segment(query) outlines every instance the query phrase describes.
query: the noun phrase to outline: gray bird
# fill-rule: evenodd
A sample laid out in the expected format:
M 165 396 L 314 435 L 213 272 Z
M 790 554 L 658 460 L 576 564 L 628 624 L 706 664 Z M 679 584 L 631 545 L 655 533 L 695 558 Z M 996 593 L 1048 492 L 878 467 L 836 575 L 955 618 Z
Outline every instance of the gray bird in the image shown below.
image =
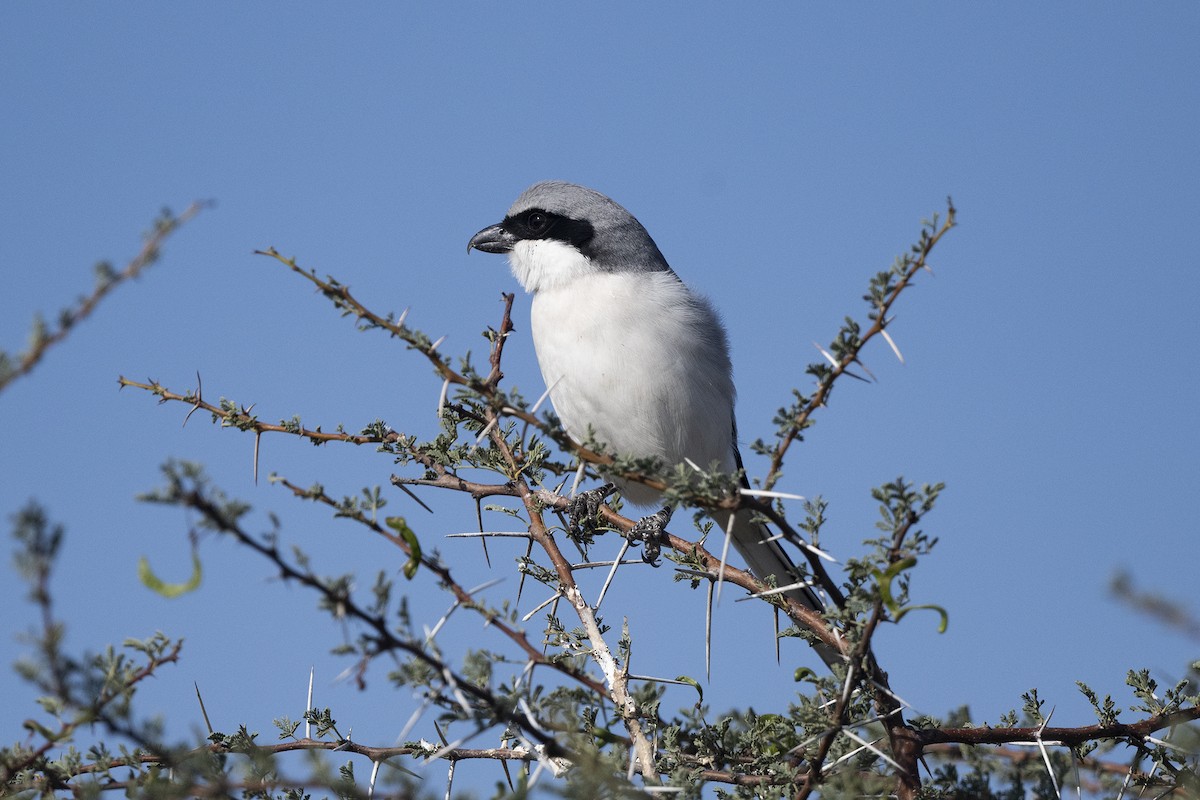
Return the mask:
M 531 330 L 540 368 L 558 417 L 573 440 L 584 442 L 590 429 L 595 439 L 620 455 L 659 459 L 669 469 L 689 461 L 706 469 L 715 463 L 721 472 L 732 473 L 741 468 L 734 415 L 735 392 L 726 333 L 719 317 L 707 299 L 690 290 L 674 272 L 642 224 L 622 206 L 595 190 L 566 182 L 548 181 L 535 184 L 517 198 L 501 222 L 478 231 L 467 248 L 507 254 L 512 273 L 532 296 Z M 780 586 L 798 582 L 796 569 L 785 552 L 745 510 L 734 517 L 730 541 L 760 579 L 773 575 Z M 659 493 L 641 483 L 615 480 L 627 502 L 644 507 L 661 499 Z M 787 594 L 818 612 L 823 606 L 813 591 L 803 587 Z M 816 648 L 827 662 L 841 659 L 828 647 Z M 730 519 L 720 513 L 712 515 L 724 531 Z

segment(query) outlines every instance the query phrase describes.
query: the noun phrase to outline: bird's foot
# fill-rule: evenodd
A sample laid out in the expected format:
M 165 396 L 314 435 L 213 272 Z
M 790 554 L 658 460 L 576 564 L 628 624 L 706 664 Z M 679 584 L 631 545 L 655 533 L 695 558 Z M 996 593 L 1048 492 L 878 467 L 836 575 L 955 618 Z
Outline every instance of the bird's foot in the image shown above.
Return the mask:
M 667 506 L 655 513 L 647 516 L 638 521 L 625 535 L 626 539 L 632 543 L 642 542 L 643 546 L 643 558 L 644 562 L 657 566 L 662 544 L 665 538 L 665 529 L 672 515 L 672 508 Z
M 582 492 L 569 500 L 567 508 L 569 524 L 572 533 L 577 536 L 590 536 L 596 532 L 599 520 L 599 512 L 608 496 L 617 491 L 614 483 L 607 483 L 599 488 Z

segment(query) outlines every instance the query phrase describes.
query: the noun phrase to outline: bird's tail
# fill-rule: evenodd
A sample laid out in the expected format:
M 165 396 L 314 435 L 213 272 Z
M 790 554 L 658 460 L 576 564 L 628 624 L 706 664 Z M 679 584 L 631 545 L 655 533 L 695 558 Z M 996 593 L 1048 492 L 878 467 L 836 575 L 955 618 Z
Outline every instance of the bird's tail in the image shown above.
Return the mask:
M 730 530 L 731 543 L 741 555 L 754 575 L 761 580 L 773 575 L 777 586 L 785 586 L 803 581 L 803 577 L 778 541 L 766 541 L 771 534 L 763 525 L 753 520 L 753 512 L 744 509 L 735 513 L 732 528 L 728 528 L 729 514 L 714 515 L 714 519 L 725 530 Z M 819 613 L 824 610 L 824 604 L 810 586 L 801 586 L 783 593 L 806 607 Z M 844 659 L 837 650 L 823 643 L 817 643 L 812 646 L 828 666 L 844 663 Z

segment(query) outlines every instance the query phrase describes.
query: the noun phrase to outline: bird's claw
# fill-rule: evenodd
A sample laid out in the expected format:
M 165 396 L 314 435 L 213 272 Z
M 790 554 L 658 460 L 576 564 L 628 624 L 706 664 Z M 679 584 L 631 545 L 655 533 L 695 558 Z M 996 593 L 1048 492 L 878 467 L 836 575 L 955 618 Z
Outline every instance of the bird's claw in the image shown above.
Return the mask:
M 639 542 L 643 543 L 643 550 L 642 557 L 644 562 L 657 566 L 666 527 L 672 515 L 672 507 L 666 506 L 657 512 L 642 518 L 625 534 L 627 540 L 635 544 Z
M 580 493 L 568 501 L 567 510 L 570 527 L 573 533 L 583 536 L 590 535 L 596 532 L 600 509 L 606 500 L 616 489 L 615 483 L 607 483 L 600 487 Z

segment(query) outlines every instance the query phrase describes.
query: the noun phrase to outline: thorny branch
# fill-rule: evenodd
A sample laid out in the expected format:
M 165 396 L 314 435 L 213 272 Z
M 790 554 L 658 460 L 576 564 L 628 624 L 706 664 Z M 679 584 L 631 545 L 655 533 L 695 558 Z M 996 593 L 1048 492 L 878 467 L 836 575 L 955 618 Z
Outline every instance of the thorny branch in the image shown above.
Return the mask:
M 314 590 L 332 606 L 338 608 L 343 616 L 357 620 L 371 631 L 376 655 L 398 651 L 405 652 L 447 678 L 451 688 L 468 694 L 485 707 L 497 718 L 524 730 L 527 736 L 540 742 L 552 757 L 566 756 L 556 739 L 546 732 L 547 725 L 517 710 L 505 707 L 491 692 L 453 673 L 449 666 L 431 653 L 423 644 L 395 637 L 385 618 L 358 605 L 348 593 L 328 584 L 306 570 L 292 566 L 282 555 L 273 542 L 264 543 L 244 530 L 235 517 L 197 486 L 189 486 L 175 477 L 167 495 L 147 498 L 160 502 L 176 503 L 195 510 L 214 528 L 235 538 L 238 542 L 270 560 L 276 567 L 284 580 L 293 581 Z
M 473 760 L 487 760 L 525 763 L 538 761 L 546 757 L 543 750 L 514 747 L 487 748 L 411 746 L 377 747 L 346 740 L 322 740 L 304 738 L 275 744 L 214 743 L 185 752 L 168 755 L 160 752 L 142 752 L 109 761 L 84 764 L 68 773 L 71 778 L 105 774 L 112 770 L 131 767 L 131 762 L 151 767 L 170 762 L 179 762 L 203 755 L 240 754 L 258 756 L 272 756 L 293 752 L 333 752 L 364 757 L 373 763 L 383 763 L 400 756 L 437 758 L 450 762 Z M 182 788 L 190 795 L 203 796 L 210 793 L 216 796 L 226 796 L 219 789 L 239 789 L 267 791 L 289 788 L 315 788 L 323 785 L 312 777 L 293 779 L 277 776 L 273 780 L 262 782 L 227 782 L 208 793 L 198 782 Z M 10 789 L 16 791 L 47 791 L 53 789 L 47 776 L 40 777 L 23 785 L 8 784 Z M 135 778 L 128 781 L 108 780 L 97 785 L 107 791 L 123 791 L 139 788 Z M 346 791 L 347 786 L 328 784 L 323 787 Z
M 837 380 L 848 371 L 849 367 L 859 362 L 859 355 L 867 343 L 885 330 L 890 321 L 888 315 L 893 305 L 921 270 L 928 270 L 928 256 L 941 240 L 956 224 L 956 208 L 949 200 L 947 214 L 940 227 L 936 227 L 936 219 L 922 232 L 920 242 L 912 247 L 915 256 L 905 256 L 893 269 L 896 280 L 890 291 L 880 300 L 870 316 L 874 323 L 866 332 L 851 339 L 842 354 L 819 382 L 817 388 L 795 415 L 774 449 L 763 486 L 770 491 L 782 475 L 783 461 L 790 447 L 812 423 L 811 418 L 814 412 L 826 404 Z
M 920 786 L 918 766 L 921 750 L 912 747 L 907 734 L 909 729 L 903 718 L 903 707 L 889 690 L 887 675 L 877 663 L 871 645 L 872 637 L 886 614 L 881 591 L 876 591 L 869 614 L 861 635 L 849 659 L 846 687 L 862 686 L 873 694 L 877 713 L 886 726 L 897 771 L 897 794 L 902 799 L 914 797 Z M 821 740 L 817 751 L 811 760 L 810 774 L 817 777 L 821 774 L 827 757 L 836 740 L 850 721 L 848 714 L 853 689 L 840 694 L 832 716 L 832 727 Z M 908 533 L 921 517 L 910 509 L 904 520 L 893 533 L 893 539 L 888 553 L 889 565 L 900 561 L 902 545 Z M 816 787 L 817 781 L 809 780 L 799 794 L 797 800 L 805 800 Z M 866 674 L 868 681 L 855 680 L 858 670 Z
M 31 343 L 26 351 L 18 355 L 13 363 L 5 353 L 0 352 L 0 391 L 4 390 L 10 383 L 32 371 L 50 348 L 62 341 L 76 325 L 88 317 L 109 293 L 123 283 L 135 278 L 159 259 L 162 245 L 172 234 L 211 203 L 196 201 L 176 217 L 166 210 L 155 223 L 154 229 L 146 235 L 142 248 L 121 271 L 115 272 L 106 262 L 97 266 L 97 283 L 91 294 L 80 299 L 75 306 L 61 310 L 55 329 L 48 330 L 40 317 L 36 320 Z
M 377 444 L 403 444 L 408 441 L 396 431 L 379 434 L 332 432 L 300 426 L 267 423 L 260 420 L 246 407 L 224 402 L 219 406 L 206 401 L 196 392 L 177 393 L 154 381 L 143 383 L 122 377 L 118 379 L 121 387 L 132 387 L 150 392 L 162 402 L 179 402 L 210 413 L 221 425 L 260 434 L 281 433 L 307 439 L 316 443 Z M 414 478 L 393 476 L 392 481 L 395 485 L 432 487 L 467 493 L 474 499 L 502 496 L 520 498 L 522 493 L 513 483 L 491 484 L 463 479 L 452 470 L 421 453 L 409 443 L 407 449 L 411 457 L 436 474 L 435 478 Z M 783 605 L 790 616 L 835 649 L 845 647 L 819 615 L 796 601 L 779 595 L 773 601 Z M 695 541 L 674 535 L 667 531 L 665 540 L 673 550 L 684 555 L 694 555 L 703 561 L 715 582 L 721 563 L 720 558 Z M 726 563 L 723 580 L 753 592 L 763 591 L 766 587 L 749 573 Z M 569 499 L 546 490 L 534 491 L 541 507 L 563 511 L 568 507 Z M 601 510 L 606 522 L 626 533 L 637 523 L 605 506 Z M 746 497 L 745 502 L 775 518 L 775 511 Z M 311 491 L 285 482 L 295 495 L 304 496 Z M 840 596 L 831 578 L 827 578 L 834 597 Z M 382 535 L 394 540 L 394 535 L 383 530 Z M 406 544 L 396 542 L 407 554 Z M 326 504 L 337 504 L 331 499 L 325 499 Z
M 321 442 L 393 445 L 426 468 L 426 477 L 392 477 L 397 486 L 428 486 L 468 493 L 476 500 L 497 495 L 520 499 L 529 517 L 529 535 L 549 556 L 562 593 L 578 613 L 606 686 L 573 672 L 564 673 L 593 691 L 609 694 L 624 722 L 645 780 L 657 781 L 654 748 L 641 726 L 637 705 L 627 691 L 628 677 L 608 649 L 592 609 L 579 593 L 570 565 L 542 517 L 543 510 L 565 510 L 568 500 L 546 489 L 529 487 L 523 473 L 525 453 L 515 450 L 500 428 L 505 418 L 521 421 L 585 463 L 600 468 L 613 466 L 615 459 L 572 442 L 562 430 L 522 407 L 515 407 L 500 389 L 502 351 L 511 326 L 512 295 L 506 295 L 501 326 L 493 332 L 488 374 L 480 377 L 468 368 L 456 370 L 438 350 L 440 343 L 405 325 L 405 315 L 396 318 L 374 314 L 333 278 L 322 279 L 272 249 L 263 252 L 309 280 L 345 315 L 355 317 L 361 329 L 382 328 L 425 356 L 445 384 L 465 387 L 483 402 L 472 409 L 451 405 L 461 419 L 469 419 L 501 456 L 506 483 L 482 483 L 462 478 L 453 468 L 426 455 L 407 437 L 379 426 L 353 434 L 262 423 L 246 409 L 225 401 L 214 407 L 197 393 L 175 394 L 156 382 L 143 384 L 121 378 L 121 385 L 143 388 L 165 401 L 183 402 L 213 414 L 223 425 L 256 433 L 283 432 Z M 813 740 L 819 742 L 812 752 L 800 748 L 794 755 L 808 766 L 789 777 L 741 774 L 736 768 L 701 770 L 699 779 L 745 786 L 787 783 L 797 797 L 807 797 L 818 787 L 840 737 L 856 724 L 849 716 L 855 695 L 869 698 L 889 740 L 890 757 L 876 750 L 893 765 L 897 796 L 911 799 L 921 787 L 917 769 L 922 753 L 953 744 L 1006 744 L 1037 737 L 1039 741 L 1073 746 L 1100 740 L 1141 741 L 1157 730 L 1196 720 L 1200 712 L 1193 707 L 1153 716 L 1136 723 L 1069 728 L 913 728 L 904 722 L 902 702 L 888 689 L 888 678 L 872 653 L 871 642 L 878 625 L 889 617 L 881 595 L 877 591 L 853 639 L 843 639 L 822 616 L 779 594 L 768 601 L 783 606 L 798 624 L 849 658 L 843 688 L 829 714 L 829 728 Z M 852 324 L 838 344 L 831 368 L 821 368 L 814 394 L 802 400 L 780 431 L 763 485 L 769 491 L 779 479 L 786 453 L 812 423 L 813 412 L 825 405 L 837 380 L 857 363 L 864 345 L 887 330 L 893 305 L 927 263 L 932 250 L 955 224 L 956 209 L 950 204 L 945 221 L 928 223 L 912 253 L 872 284 L 870 326 L 863 334 Z M 793 543 L 802 537 L 772 504 L 736 494 L 699 503 L 708 508 L 751 508 L 769 518 Z M 715 582 L 721 561 L 697 542 L 667 534 L 667 543 Z M 846 599 L 817 558 L 805 551 L 816 580 L 841 610 Z M 895 528 L 887 563 L 896 564 L 902 557 L 905 540 L 921 515 L 914 513 Z M 768 588 L 748 573 L 726 565 L 723 579 L 753 593 Z M 500 628 L 534 663 L 541 664 L 532 646 L 518 630 Z M 635 524 L 606 506 L 601 509 L 606 525 L 625 532 Z M 331 497 L 284 482 L 295 493 L 337 508 Z M 447 573 L 438 573 L 460 603 L 470 600 Z M 623 477 L 665 490 L 664 482 L 645 475 L 622 473 Z M 357 520 L 409 551 L 394 535 L 360 515 Z M 422 557 L 424 568 L 442 568 Z
M 482 484 L 465 481 L 446 466 L 430 458 L 395 431 L 351 434 L 340 431 L 332 433 L 287 424 L 273 425 L 259 421 L 249 410 L 224 401 L 218 407 L 203 400 L 199 392 L 179 395 L 154 382 L 144 384 L 120 378 L 121 385 L 142 388 L 158 396 L 161 402 L 174 400 L 209 412 L 225 426 L 261 433 L 278 432 L 300 436 L 315 442 L 382 443 L 404 446 L 410 455 L 434 474 L 435 478 L 393 478 L 398 485 L 425 485 L 469 492 L 475 499 L 498 495 L 520 497 L 529 512 L 531 537 L 548 553 L 565 595 L 580 618 L 592 646 L 591 658 L 600 666 L 610 693 L 626 724 L 644 777 L 655 780 L 653 749 L 640 727 L 636 706 L 627 691 L 627 679 L 614 660 L 599 629 L 593 611 L 576 587 L 570 563 L 564 558 L 541 518 L 541 508 L 565 509 L 568 501 L 545 490 L 534 491 L 524 483 L 518 457 L 498 430 L 499 414 L 509 414 L 554 436 L 540 419 L 498 402 L 502 350 L 511 326 L 512 295 L 506 295 L 501 325 L 493 337 L 489 376 L 481 381 L 455 371 L 427 338 L 404 327 L 403 322 L 375 315 L 360 304 L 345 287 L 331 280 L 323 282 L 285 261 L 294 270 L 312 280 L 343 310 L 349 309 L 370 326 L 385 328 L 425 354 L 445 381 L 466 385 L 492 402 L 485 408 L 486 418 L 478 421 L 506 462 L 511 480 L 504 484 Z M 785 596 L 777 595 L 770 601 L 784 606 L 789 615 L 834 649 L 844 649 L 847 643 L 833 632 L 820 614 Z M 702 563 L 716 581 L 722 561 L 697 543 L 667 533 L 667 542 L 674 550 Z M 767 588 L 749 574 L 725 564 L 723 578 L 754 593 Z M 853 664 L 866 660 L 873 677 L 886 691 L 886 677 L 868 656 L 870 633 L 861 640 Z M 357 519 L 410 554 L 407 545 L 398 537 L 361 515 Z M 636 523 L 606 507 L 602 509 L 608 523 L 626 532 Z M 310 497 L 336 509 L 337 503 L 322 492 L 316 494 L 285 482 L 295 495 Z M 814 565 L 831 596 L 841 599 L 837 587 L 819 563 Z M 748 498 L 735 498 L 735 502 L 755 504 L 766 514 L 786 524 L 770 507 Z M 530 656 L 532 645 L 514 631 L 504 631 Z M 888 712 L 900 720 L 900 709 L 894 702 Z M 423 558 L 426 568 L 445 569 Z M 451 591 L 466 592 L 450 580 Z M 788 526 L 789 537 L 798 538 L 798 534 Z M 837 733 L 827 738 L 825 751 Z M 448 579 L 448 572 L 439 572 L 439 578 Z M 845 713 L 844 701 L 837 714 Z
M 605 688 L 586 674 L 573 668 L 567 663 L 550 659 L 529 641 L 525 634 L 504 621 L 502 617 L 481 604 L 454 578 L 448 566 L 428 555 L 422 553 L 417 557 L 423 568 L 437 576 L 440 585 L 454 597 L 456 602 L 462 606 L 473 609 L 484 617 L 484 625 L 500 632 L 515 644 L 533 665 L 549 667 L 593 691 L 603 693 Z M 409 557 L 414 556 L 411 547 L 402 537 L 386 529 L 360 511 L 347 511 L 319 487 L 304 489 L 285 479 L 276 479 L 279 483 L 289 489 L 294 496 L 313 500 L 338 511 L 340 515 L 345 516 L 366 527 L 399 548 Z
M 427 358 L 437 375 L 449 384 L 466 387 L 479 394 L 489 406 L 506 416 L 522 421 L 553 441 L 566 452 L 586 463 L 598 466 L 611 466 L 614 462 L 613 456 L 593 451 L 571 440 L 562 429 L 526 410 L 509 405 L 498 389 L 500 379 L 499 362 L 505 338 L 512 329 L 510 314 L 513 295 L 505 294 L 504 322 L 496 336 L 499 340 L 499 348 L 494 345 L 491 357 L 492 371 L 486 379 L 454 370 L 449 359 L 437 351 L 442 340 L 432 341 L 428 336 L 405 325 L 406 312 L 398 318 L 379 315 L 367 308 L 351 294 L 349 288 L 330 277 L 321 280 L 313 270 L 306 270 L 298 266 L 294 258 L 286 258 L 272 248 L 256 253 L 272 257 L 309 281 L 345 315 L 355 316 L 361 329 L 380 329 L 401 340 Z M 623 473 L 623 477 L 640 481 L 653 488 L 665 489 L 666 485 L 655 477 L 636 473 Z
M 488 621 L 520 647 L 532 663 L 550 665 L 592 690 L 610 696 L 620 710 L 646 780 L 657 780 L 652 747 L 641 729 L 636 706 L 627 690 L 628 676 L 620 671 L 602 634 L 593 610 L 583 598 L 574 582 L 571 565 L 563 556 L 541 520 L 541 502 L 520 477 L 521 466 L 507 442 L 492 425 L 492 443 L 503 455 L 517 481 L 503 486 L 473 487 L 475 497 L 499 494 L 523 498 L 531 516 L 531 534 L 542 545 L 555 565 L 566 596 L 579 616 L 591 644 L 590 657 L 597 663 L 605 677 L 607 689 L 581 673 L 544 656 L 520 633 L 503 623 L 493 614 L 487 614 Z M 121 377 L 120 386 L 132 386 L 150 391 L 164 401 L 175 400 L 209 412 L 224 425 L 257 432 L 285 432 L 319 442 L 336 441 L 358 444 L 389 442 L 403 444 L 400 434 L 363 434 L 329 433 L 290 426 L 261 423 L 244 408 L 238 409 L 227 403 L 215 406 L 203 400 L 199 393 L 182 395 L 171 392 L 155 382 L 141 384 Z M 493 341 L 490 376 L 476 388 L 493 391 L 501 378 L 500 357 L 507 333 L 512 328 L 510 319 L 512 295 L 507 295 L 502 323 Z M 427 556 L 420 555 L 422 566 L 435 573 L 459 602 L 474 605 L 473 601 L 463 588 L 451 579 L 449 569 Z M 440 472 L 458 490 L 465 488 L 463 482 L 447 472 L 443 466 L 410 444 L 407 448 L 411 456 L 429 469 Z M 402 539 L 361 514 L 356 519 L 412 556 L 412 550 Z M 283 481 L 295 495 L 316 500 L 337 509 L 339 504 L 322 491 L 307 490 Z M 202 499 L 193 494 L 186 497 L 186 504 L 196 508 L 209 517 L 212 509 L 196 506 Z M 278 561 L 278 554 L 270 547 L 256 543 L 250 547 Z M 286 578 L 298 579 L 298 573 L 281 564 Z M 244 544 L 243 536 L 222 524 Z M 343 301 L 350 295 L 343 290 L 337 294 Z M 309 586 L 320 589 L 320 582 L 308 581 Z M 429 352 L 436 361 L 441 357 Z
M 95 697 L 80 706 L 80 710 L 85 712 L 69 720 L 63 721 L 57 731 L 49 732 L 40 746 L 27 752 L 21 760 L 0 765 L 0 786 L 7 785 L 14 776 L 44 760 L 50 752 L 62 742 L 68 741 L 76 730 L 84 725 L 89 726 L 100 720 L 117 732 L 128 734 L 132 732 L 106 715 L 106 707 L 122 698 L 125 693 L 146 679 L 154 676 L 161 666 L 178 661 L 183 642 L 176 642 L 166 653 L 149 657 L 147 662 L 118 686 L 108 687 Z M 55 696 L 68 698 L 72 695 L 64 689 Z M 31 721 L 26 721 L 26 727 L 35 728 Z

